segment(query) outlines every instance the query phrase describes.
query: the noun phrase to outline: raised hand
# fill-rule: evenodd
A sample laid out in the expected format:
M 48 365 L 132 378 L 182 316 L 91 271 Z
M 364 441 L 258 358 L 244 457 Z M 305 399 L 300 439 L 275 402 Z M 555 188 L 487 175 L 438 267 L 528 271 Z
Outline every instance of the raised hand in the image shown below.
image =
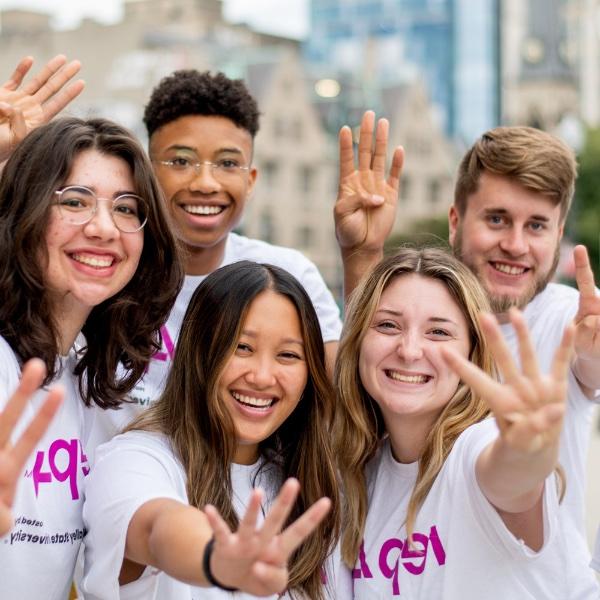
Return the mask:
M 259 489 L 253 492 L 245 515 L 241 521 L 237 532 L 232 533 L 215 508 L 209 505 L 205 507 L 205 513 L 214 533 L 215 542 L 210 564 L 211 573 L 220 584 L 258 596 L 266 596 L 284 592 L 288 583 L 287 562 L 294 551 L 310 533 L 314 530 L 329 511 L 331 503 L 328 498 L 322 498 L 311 506 L 305 513 L 285 529 L 281 530 L 293 506 L 299 491 L 299 482 L 294 479 L 288 479 L 285 483 L 267 515 L 261 527 L 257 527 L 257 518 L 261 507 L 262 493 Z
M 597 295 L 594 280 L 594 275 L 590 265 L 587 249 L 581 245 L 577 245 L 574 250 L 574 254 L 576 273 L 576 281 L 580 294 L 578 311 L 575 320 L 575 350 L 577 357 L 586 360 L 600 360 L 600 299 Z
M 64 55 L 58 55 L 49 61 L 38 74 L 23 85 L 23 81 L 34 61 L 31 57 L 25 57 L 20 61 L 12 75 L 0 88 L 0 161 L 6 160 L 16 145 L 33 129 L 49 121 L 82 92 L 85 83 L 81 80 L 72 81 L 73 77 L 77 74 L 81 66 L 78 61 L 72 61 L 67 64 Z
M 41 385 L 45 376 L 45 368 L 43 362 L 37 359 L 32 359 L 26 363 L 23 369 L 20 384 L 6 405 L 4 411 L 0 413 L 0 536 L 4 535 L 11 529 L 13 522 L 11 510 L 17 485 L 27 459 L 45 432 L 48 426 L 62 402 L 63 392 L 61 388 L 55 388 L 50 391 L 43 405 L 15 444 L 11 445 L 10 439 L 15 427 L 31 396 Z
M 496 381 L 463 357 L 444 349 L 443 354 L 448 364 L 473 391 L 481 396 L 489 405 L 496 419 L 503 442 L 508 447 L 520 453 L 535 453 L 550 447 L 557 448 L 565 409 L 567 390 L 567 377 L 573 345 L 574 327 L 570 326 L 566 329 L 560 345 L 555 353 L 550 374 L 540 373 L 534 349 L 522 314 L 516 309 L 510 309 L 509 316 L 518 338 L 521 369 L 517 367 L 495 318 L 490 313 L 480 316 L 480 323 L 504 381 Z
M 404 152 L 401 146 L 395 149 L 388 177 L 385 177 L 389 124 L 386 119 L 380 119 L 377 124 L 373 147 L 373 134 L 375 126 L 375 114 L 371 111 L 367 111 L 362 118 L 358 148 L 358 168 L 355 167 L 352 133 L 348 125 L 341 128 L 339 136 L 340 172 L 338 196 L 334 211 L 337 240 L 343 252 L 381 252 L 385 241 L 389 235 L 394 223 L 399 190 L 400 176 L 404 158 Z

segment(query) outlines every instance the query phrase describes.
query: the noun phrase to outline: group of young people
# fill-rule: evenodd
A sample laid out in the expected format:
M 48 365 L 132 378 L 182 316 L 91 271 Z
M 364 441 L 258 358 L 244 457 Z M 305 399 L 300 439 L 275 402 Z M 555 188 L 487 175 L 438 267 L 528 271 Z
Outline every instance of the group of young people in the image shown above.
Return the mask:
M 347 299 L 343 330 L 337 305 L 315 266 L 300 253 L 234 234 L 258 176 L 252 158 L 260 111 L 243 83 L 218 74 L 178 71 L 159 82 L 143 114 L 149 137 L 148 156 L 130 132 L 107 119 L 52 118 L 83 90 L 76 63 L 57 57 L 25 84 L 32 60 L 25 58 L 0 90 L 0 158 L 7 158 L 0 179 L 0 585 L 1 597 L 66 599 L 75 579 L 81 597 L 95 599 L 306 598 L 513 599 L 586 599 L 600 597 L 584 535 L 584 474 L 592 406 L 600 381 L 600 305 L 585 247 L 575 249 L 578 290 L 551 282 L 574 188 L 577 167 L 571 151 L 552 135 L 524 127 L 497 128 L 483 134 L 461 160 L 449 222 L 451 252 L 440 248 L 401 248 L 385 258 L 382 249 L 394 223 L 405 151 L 395 148 L 388 169 L 388 122 L 365 112 L 356 149 L 348 126 L 340 131 L 340 183 L 334 213 Z

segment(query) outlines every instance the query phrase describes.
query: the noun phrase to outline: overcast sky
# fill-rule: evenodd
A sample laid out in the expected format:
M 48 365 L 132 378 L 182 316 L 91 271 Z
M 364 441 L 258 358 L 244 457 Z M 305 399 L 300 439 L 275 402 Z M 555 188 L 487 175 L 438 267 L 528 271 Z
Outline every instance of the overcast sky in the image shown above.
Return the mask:
M 245 21 L 257 28 L 264 31 L 297 37 L 305 35 L 308 28 L 308 0 L 223 0 L 225 16 L 235 22 Z M 56 18 L 56 25 L 60 27 L 75 27 L 82 16 L 88 16 L 104 22 L 109 22 L 118 20 L 121 13 L 122 0 L 51 0 L 0 0 L 0 9 L 11 8 L 18 8 L 33 9 L 54 14 Z

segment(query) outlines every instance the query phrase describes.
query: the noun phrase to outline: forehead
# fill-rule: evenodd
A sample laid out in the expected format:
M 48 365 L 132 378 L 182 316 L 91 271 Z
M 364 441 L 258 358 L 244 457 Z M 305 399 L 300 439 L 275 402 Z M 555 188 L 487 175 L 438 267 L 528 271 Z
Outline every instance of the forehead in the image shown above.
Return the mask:
M 281 334 L 286 336 L 293 332 L 296 337 L 302 338 L 300 320 L 297 309 L 291 300 L 287 297 L 272 290 L 267 289 L 256 296 L 250 305 L 244 321 L 244 329 L 253 329 L 269 331 L 269 335 Z
M 501 213 L 518 218 L 538 218 L 558 222 L 560 218 L 560 205 L 544 194 L 528 189 L 521 184 L 507 177 L 483 171 L 481 175 L 477 190 L 467 198 L 465 216 L 490 212 Z
M 221 116 L 187 115 L 170 122 L 162 126 L 154 132 L 150 140 L 150 153 L 156 154 L 178 147 L 188 148 L 200 156 L 211 155 L 229 149 L 238 151 L 249 158 L 252 152 L 252 135 L 246 130 L 237 126 L 230 119 Z
M 446 319 L 451 320 L 460 325 L 467 327 L 466 320 L 460 307 L 443 282 L 439 280 L 412 273 L 395 277 L 386 288 L 382 294 L 377 309 L 379 311 L 392 311 L 407 316 L 413 316 L 425 319 Z
M 129 188 L 133 187 L 133 178 L 132 171 L 129 165 L 123 158 L 93 149 L 87 149 L 79 152 L 74 158 L 65 184 L 84 184 L 88 187 L 106 187 L 112 184 L 119 188 L 123 186 Z

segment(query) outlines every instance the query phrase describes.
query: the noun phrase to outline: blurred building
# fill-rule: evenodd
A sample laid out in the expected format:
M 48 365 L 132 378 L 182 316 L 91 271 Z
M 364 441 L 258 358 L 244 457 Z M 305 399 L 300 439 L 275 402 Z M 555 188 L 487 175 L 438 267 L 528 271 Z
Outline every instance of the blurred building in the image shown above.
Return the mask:
M 424 82 L 436 111 L 436 117 L 449 135 L 469 143 L 482 131 L 499 123 L 499 0 L 312 0 L 311 5 L 311 35 L 305 46 L 306 57 L 314 65 L 320 65 L 331 73 L 358 74 L 367 86 L 372 87 L 416 75 Z

